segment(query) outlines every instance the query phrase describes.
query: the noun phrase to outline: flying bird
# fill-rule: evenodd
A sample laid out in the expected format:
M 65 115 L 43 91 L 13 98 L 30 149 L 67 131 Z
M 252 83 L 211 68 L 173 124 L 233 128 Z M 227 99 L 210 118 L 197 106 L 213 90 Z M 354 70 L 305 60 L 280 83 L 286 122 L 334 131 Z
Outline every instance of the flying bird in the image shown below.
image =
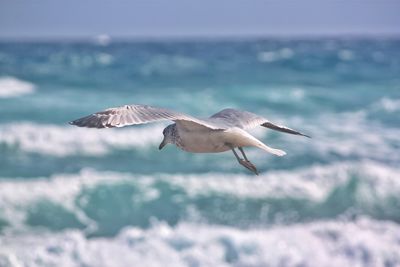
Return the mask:
M 223 152 L 231 150 L 239 163 L 249 170 L 258 175 L 258 171 L 255 165 L 249 161 L 244 151 L 243 147 L 256 147 L 278 156 L 282 156 L 287 153 L 282 150 L 271 148 L 247 132 L 246 130 L 260 126 L 286 133 L 308 137 L 311 137 L 287 127 L 275 124 L 260 116 L 250 112 L 229 108 L 223 110 L 215 114 L 208 118 L 202 119 L 197 118 L 178 112 L 166 109 L 144 105 L 133 104 L 104 110 L 70 122 L 70 124 L 81 127 L 96 128 L 108 128 L 128 126 L 166 120 L 170 120 L 174 122 L 166 127 L 163 131 L 164 138 L 159 146 L 160 151 L 167 144 L 173 144 L 185 151 L 195 153 L 214 153 Z M 239 150 L 243 158 L 240 157 L 235 149 Z

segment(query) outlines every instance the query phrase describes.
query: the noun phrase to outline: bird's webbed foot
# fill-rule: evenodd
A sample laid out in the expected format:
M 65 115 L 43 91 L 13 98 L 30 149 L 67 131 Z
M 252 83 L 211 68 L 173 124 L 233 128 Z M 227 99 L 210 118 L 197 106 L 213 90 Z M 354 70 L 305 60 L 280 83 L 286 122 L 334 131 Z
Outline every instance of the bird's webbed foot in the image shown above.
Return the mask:
M 239 162 L 240 164 L 257 175 L 259 174 L 257 169 L 256 166 L 249 161 L 244 159 L 240 159 Z
M 257 175 L 259 174 L 257 169 L 254 164 L 251 163 L 247 158 L 242 147 L 239 147 L 239 149 L 242 154 L 244 158 L 245 159 L 240 158 L 237 154 L 234 148 L 232 146 L 232 151 L 234 154 L 239 163 L 246 168 L 252 172 Z

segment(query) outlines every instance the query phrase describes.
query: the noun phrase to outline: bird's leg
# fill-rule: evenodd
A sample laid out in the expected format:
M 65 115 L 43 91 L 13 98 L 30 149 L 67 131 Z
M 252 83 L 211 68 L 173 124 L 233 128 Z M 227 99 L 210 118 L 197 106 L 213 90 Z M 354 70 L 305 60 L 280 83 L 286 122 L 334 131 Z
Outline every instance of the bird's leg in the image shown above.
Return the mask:
M 249 161 L 244 152 L 243 148 L 242 147 L 238 147 L 238 148 L 242 154 L 245 160 L 248 161 Z
M 249 166 L 250 168 L 250 170 L 254 172 L 257 176 L 258 175 L 258 171 L 255 165 L 250 162 L 247 157 L 242 147 L 238 147 L 238 148 L 242 154 L 245 160 L 245 164 L 248 165 L 246 166 L 245 167 L 249 169 L 248 167 L 246 167 Z
M 233 147 L 231 149 L 239 163 L 243 166 L 251 171 L 257 175 L 258 175 L 258 172 L 255 166 L 249 161 L 248 161 L 246 156 L 245 155 L 243 150 L 239 147 L 239 149 L 245 158 L 245 159 L 240 158 Z

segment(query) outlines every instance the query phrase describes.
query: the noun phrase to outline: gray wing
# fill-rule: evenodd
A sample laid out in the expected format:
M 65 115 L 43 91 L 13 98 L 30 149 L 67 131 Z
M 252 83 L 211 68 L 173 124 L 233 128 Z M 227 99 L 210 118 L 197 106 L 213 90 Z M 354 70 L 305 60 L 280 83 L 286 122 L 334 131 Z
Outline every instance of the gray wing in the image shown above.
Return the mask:
M 122 127 L 130 125 L 143 124 L 158 121 L 167 120 L 171 120 L 176 122 L 180 122 L 184 125 L 190 127 L 190 125 L 197 126 L 201 126 L 216 130 L 222 129 L 210 122 L 206 122 L 202 120 L 180 113 L 166 109 L 144 105 L 127 105 L 119 107 L 107 109 L 70 122 L 69 124 L 81 127 L 96 128 L 103 128 Z
M 253 113 L 245 111 L 234 109 L 229 108 L 221 111 L 215 114 L 210 117 L 210 121 L 213 122 L 222 124 L 223 123 L 228 127 L 238 127 L 244 129 L 250 129 L 258 126 L 262 126 L 268 128 L 278 131 L 296 135 L 299 135 L 311 138 L 311 137 L 302 133 L 292 129 L 285 126 L 275 124 L 264 118 Z

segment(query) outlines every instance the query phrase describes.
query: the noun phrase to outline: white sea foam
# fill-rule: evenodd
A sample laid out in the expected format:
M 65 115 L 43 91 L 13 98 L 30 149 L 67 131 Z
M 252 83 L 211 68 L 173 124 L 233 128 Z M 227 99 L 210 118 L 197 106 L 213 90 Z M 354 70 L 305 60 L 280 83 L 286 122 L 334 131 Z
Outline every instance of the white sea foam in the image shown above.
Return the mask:
M 27 209 L 37 201 L 46 200 L 61 206 L 75 214 L 81 221 L 91 227 L 95 227 L 91 221 L 76 207 L 74 201 L 77 195 L 83 190 L 101 184 L 120 182 L 133 177 L 125 174 L 108 172 L 98 172 L 88 169 L 86 169 L 77 174 L 58 174 L 48 178 L 37 178 L 32 180 L 20 179 L 4 179 L 0 181 L 1 186 L 0 190 L 1 194 L 0 199 L 0 209 L 4 218 L 13 223 L 13 227 L 19 229 L 23 228 L 23 224 L 25 220 Z
M 338 55 L 339 59 L 341 59 L 343 61 L 349 61 L 354 59 L 354 54 L 351 50 L 345 49 L 341 49 L 343 50 L 338 51 Z
M 393 99 L 386 97 L 382 97 L 377 103 L 373 104 L 371 108 L 374 110 L 383 110 L 390 113 L 396 112 L 400 110 L 400 99 Z
M 313 139 L 300 138 L 295 136 L 283 134 L 277 135 L 284 140 L 282 144 L 287 146 L 288 156 L 308 153 L 317 155 L 322 158 L 330 158 L 334 155 L 345 159 L 352 158 L 367 159 L 383 161 L 400 161 L 400 156 L 394 144 L 400 143 L 400 129 L 381 125 L 375 121 L 370 121 L 368 117 L 370 113 L 366 110 L 357 112 L 318 115 L 311 119 L 307 120 L 299 116 L 293 117 L 288 121 L 272 118 L 275 122 L 300 130 L 312 136 Z M 48 124 L 40 124 L 27 122 L 0 124 L 0 143 L 30 153 L 37 153 L 60 157 L 74 155 L 103 156 L 115 149 L 125 149 L 144 148 L 156 145 L 162 138 L 162 130 L 165 124 L 154 124 L 143 127 L 134 127 L 119 129 L 85 129 L 69 126 L 59 126 Z M 384 98 L 370 107 L 371 110 L 383 109 L 395 112 L 398 105 L 397 100 L 389 100 Z M 259 138 L 265 137 L 264 141 L 268 144 L 268 135 L 274 132 L 261 127 L 251 131 Z M 265 160 L 266 156 L 265 152 L 249 148 L 248 152 L 254 160 Z M 294 99 L 300 99 L 304 97 L 304 91 L 299 88 L 294 88 L 289 95 Z M 278 144 L 269 144 L 269 145 L 280 148 Z
M 293 57 L 294 53 L 292 49 L 288 48 L 282 48 L 282 49 L 275 51 L 268 51 L 260 52 L 257 57 L 260 62 L 267 62 L 267 63 L 281 60 L 285 59 L 289 59 Z
M 239 175 L 210 174 L 198 176 L 194 175 L 176 175 L 167 178 L 168 182 L 178 185 L 186 190 L 190 195 L 209 194 L 213 192 L 234 195 L 238 197 L 253 198 L 273 197 L 276 198 L 291 198 L 308 199 L 312 201 L 323 201 L 334 188 L 348 182 L 353 175 L 363 177 L 363 183 L 378 196 L 383 198 L 389 195 L 394 195 L 400 191 L 400 181 L 397 179 L 400 169 L 389 167 L 385 165 L 369 161 L 362 162 L 353 162 L 339 163 L 328 165 L 316 165 L 309 167 L 296 169 L 288 171 L 272 171 L 262 174 L 255 178 L 250 179 L 249 176 Z
M 390 128 L 368 119 L 368 111 L 364 111 L 334 114 L 323 114 L 311 120 L 306 120 L 300 117 L 295 117 L 288 121 L 281 121 L 280 123 L 295 129 L 299 129 L 313 137 L 312 139 L 300 138 L 289 135 L 280 135 L 280 138 L 284 139 L 284 144 L 291 149 L 287 154 L 314 154 L 324 158 L 330 158 L 333 154 L 344 158 L 355 158 L 377 160 L 385 162 L 389 161 L 396 162 L 400 161 L 400 156 L 395 145 L 400 143 L 400 128 Z M 256 155 L 260 158 L 263 154 L 257 151 Z M 267 130 L 266 135 L 272 132 Z
M 95 40 L 98 45 L 105 46 L 109 45 L 111 41 L 111 37 L 109 35 L 105 34 L 100 34 L 95 37 Z
M 302 101 L 306 95 L 306 93 L 303 88 L 295 87 L 288 90 L 275 90 L 273 91 L 265 90 L 264 95 L 270 102 L 283 103 L 289 103 Z
M 105 53 L 100 53 L 96 55 L 96 61 L 102 65 L 108 65 L 112 63 L 114 59 L 112 55 Z
M 158 143 L 162 138 L 163 124 L 158 124 L 142 127 L 119 129 L 105 129 L 101 130 L 95 129 L 86 129 L 69 126 L 59 126 L 47 124 L 39 124 L 27 122 L 20 123 L 11 123 L 0 126 L 0 142 L 9 146 L 16 147 L 21 150 L 26 152 L 46 154 L 59 157 L 80 154 L 94 156 L 101 156 L 106 154 L 113 149 L 124 149 L 143 148 Z
M 35 85 L 29 82 L 20 80 L 16 78 L 12 77 L 0 77 L 0 98 L 7 98 L 16 97 L 24 95 L 33 93 L 35 90 Z
M 400 226 L 396 224 L 364 218 L 360 218 L 352 222 L 344 222 L 336 220 L 249 230 L 242 230 L 230 227 L 187 223 L 181 223 L 174 227 L 161 223 L 154 223 L 152 227 L 146 230 L 132 227 L 127 228 L 114 238 L 86 238 L 80 231 L 69 231 L 58 233 L 47 233 L 4 236 L 0 237 L 0 263 L 4 266 L 94 266 L 98 267 L 117 266 L 260 266 L 336 266 L 400 266 Z
M 193 198 L 197 196 L 220 195 L 234 196 L 238 198 L 269 198 L 284 199 L 289 198 L 303 200 L 308 200 L 315 203 L 320 203 L 326 200 L 332 191 L 336 188 L 347 183 L 353 176 L 362 177 L 360 184 L 353 198 L 367 207 L 373 207 L 389 198 L 400 194 L 400 181 L 398 177 L 400 169 L 373 162 L 365 162 L 351 162 L 328 165 L 320 165 L 288 171 L 274 171 L 263 174 L 256 178 L 252 176 L 212 173 L 205 174 L 173 175 L 162 174 L 155 176 L 143 176 L 112 172 L 101 172 L 85 169 L 76 174 L 56 174 L 49 178 L 21 179 L 8 179 L 4 178 L 0 180 L 0 208 L 3 218 L 12 223 L 12 228 L 24 228 L 25 217 L 29 207 L 39 201 L 46 200 L 63 207 L 75 215 L 80 221 L 94 230 L 95 224 L 88 219 L 76 205 L 77 196 L 81 194 L 83 190 L 101 185 L 109 185 L 122 183 L 126 185 L 131 184 L 140 189 L 140 197 L 143 202 L 151 201 L 158 198 L 160 194 L 155 183 L 162 181 L 174 188 L 180 188 L 188 198 Z

